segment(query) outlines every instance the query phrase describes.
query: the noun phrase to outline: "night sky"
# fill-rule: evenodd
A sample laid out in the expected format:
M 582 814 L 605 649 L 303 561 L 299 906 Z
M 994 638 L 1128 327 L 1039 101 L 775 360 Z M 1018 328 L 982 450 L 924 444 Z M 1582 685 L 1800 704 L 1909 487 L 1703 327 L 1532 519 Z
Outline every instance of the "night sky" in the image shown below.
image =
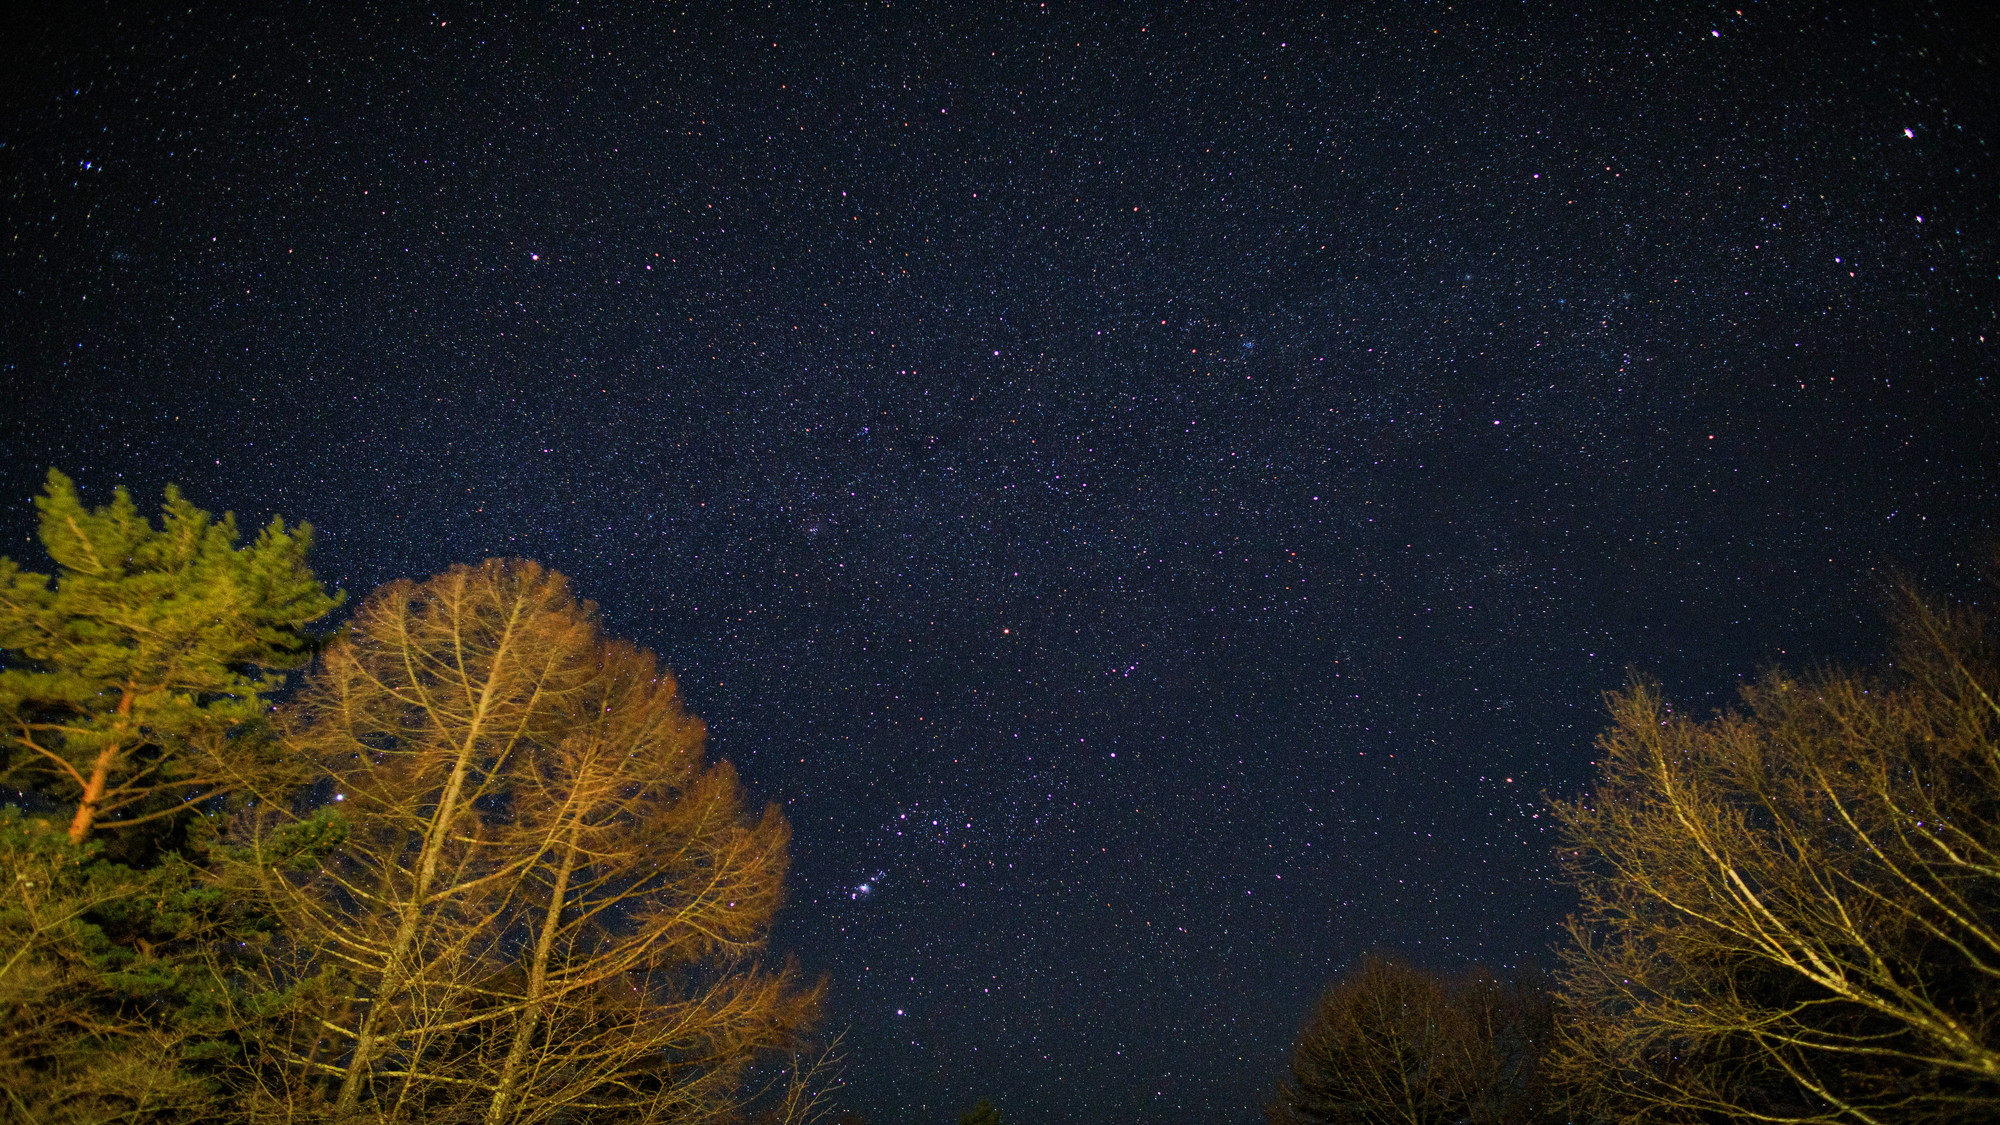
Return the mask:
M 530 555 L 571 575 L 613 631 L 656 648 L 759 796 L 783 802 L 796 830 L 791 900 L 773 944 L 831 980 L 828 1028 L 848 1030 L 849 1104 L 884 1125 L 948 1122 L 983 1095 L 1023 1122 L 1253 1121 L 1315 992 L 1371 946 L 1435 965 L 1545 963 L 1564 911 L 1542 799 L 1586 784 L 1603 693 L 1638 667 L 1703 709 L 1765 665 L 1868 657 L 1889 573 L 1963 591 L 1995 534 L 2000 438 L 1995 23 L 1907 4 L 1507 4 L 1165 5 L 864 3 L 812 5 L 240 6 L 158 14 L 98 4 L 2 29 L 0 551 L 39 562 L 28 501 L 51 463 L 77 476 L 91 500 L 179 481 L 203 506 L 312 521 L 320 574 L 351 592 L 492 555 Z

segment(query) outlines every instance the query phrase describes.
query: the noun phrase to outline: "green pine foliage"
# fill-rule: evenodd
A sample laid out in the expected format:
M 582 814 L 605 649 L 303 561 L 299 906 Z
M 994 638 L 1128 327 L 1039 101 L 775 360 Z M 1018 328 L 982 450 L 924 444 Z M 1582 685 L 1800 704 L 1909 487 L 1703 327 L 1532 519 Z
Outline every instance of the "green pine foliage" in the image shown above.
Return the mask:
M 276 759 L 259 735 L 270 698 L 284 683 L 281 671 L 302 665 L 314 646 L 307 628 L 338 605 L 305 565 L 312 529 L 275 519 L 245 547 L 230 514 L 216 520 L 169 486 L 158 525 L 143 517 L 122 487 L 107 507 L 85 508 L 69 478 L 51 469 L 40 509 L 40 538 L 56 568 L 52 576 L 24 570 L 11 559 L 0 559 L 0 721 L 4 721 L 7 779 L 37 795 L 48 806 L 69 809 L 66 831 L 71 843 L 186 817 L 224 796 L 264 788 Z M 142 845 L 113 850 L 143 863 Z
M 0 888 L 0 1108 L 0 1120 L 47 1122 L 183 1120 L 199 1117 L 215 1092 L 185 1059 L 208 974 L 189 971 L 188 957 L 223 912 L 219 898 L 179 856 L 144 871 L 100 859 L 98 843 L 72 844 L 59 821 L 0 809 L 0 868 L 12 877 Z
M 234 1046 L 229 958 L 253 952 L 268 922 L 254 905 L 223 893 L 202 869 L 217 826 L 234 802 L 283 799 L 301 778 L 270 737 L 270 698 L 315 647 L 308 627 L 338 605 L 305 566 L 311 528 L 275 520 L 243 547 L 232 516 L 213 518 L 169 487 L 158 523 L 143 518 L 123 488 L 106 507 L 87 509 L 69 478 L 52 470 L 39 506 L 40 536 L 55 572 L 41 575 L 0 558 L 0 769 L 25 806 L 0 813 L 0 1001 L 0 1119 L 57 1122 L 219 1120 L 228 1101 L 223 1081 Z M 292 849 L 307 864 L 337 841 L 343 826 L 321 817 L 308 822 Z

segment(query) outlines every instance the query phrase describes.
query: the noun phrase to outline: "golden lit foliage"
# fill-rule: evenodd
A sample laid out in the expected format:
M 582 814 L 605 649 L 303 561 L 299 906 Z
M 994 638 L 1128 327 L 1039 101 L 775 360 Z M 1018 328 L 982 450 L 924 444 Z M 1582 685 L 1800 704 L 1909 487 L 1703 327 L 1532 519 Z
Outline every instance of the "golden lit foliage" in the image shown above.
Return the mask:
M 273 905 L 285 934 L 271 954 L 289 1004 L 261 1045 L 263 1105 L 273 1117 L 330 1111 L 384 1121 L 485 1120 L 695 1121 L 735 1109 L 748 1065 L 767 1049 L 784 1046 L 817 1002 L 788 969 L 770 972 L 755 962 L 781 896 L 789 828 L 774 808 L 748 817 L 733 770 L 704 760 L 702 726 L 681 708 L 674 683 L 649 654 L 601 637 L 591 607 L 575 602 L 562 578 L 529 562 L 488 561 L 419 583 L 395 582 L 372 595 L 286 712 L 286 740 L 321 765 L 350 834 L 315 872 L 288 874 L 279 854 L 298 825 L 270 812 L 241 826 L 252 860 L 238 869 Z
M 1562 1068 L 1571 1082 L 1599 1091 L 1605 1115 L 1622 1120 L 1981 1122 L 2000 1120 L 2000 673 L 1992 619 L 1979 613 L 1937 610 L 1911 597 L 1902 616 L 1892 675 L 1768 676 L 1744 692 L 1741 709 L 1700 722 L 1673 713 L 1654 686 L 1641 682 L 1611 700 L 1613 726 L 1602 738 L 1601 783 L 1589 798 L 1556 806 L 1569 834 L 1571 873 L 1585 900 L 1568 957 Z

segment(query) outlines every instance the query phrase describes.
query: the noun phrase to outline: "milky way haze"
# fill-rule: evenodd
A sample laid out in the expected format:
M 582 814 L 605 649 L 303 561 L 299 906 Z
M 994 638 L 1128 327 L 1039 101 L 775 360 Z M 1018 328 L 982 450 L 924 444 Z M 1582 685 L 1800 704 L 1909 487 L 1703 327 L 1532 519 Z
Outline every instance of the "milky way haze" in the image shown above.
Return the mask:
M 571 575 L 614 630 L 659 650 L 727 757 L 796 824 L 794 887 L 776 944 L 831 980 L 831 1028 L 849 1027 L 850 1103 L 881 1124 L 945 1122 L 983 1095 L 1023 1122 L 1252 1120 L 1317 989 L 1371 946 L 1437 966 L 1541 962 L 1565 910 L 1540 797 L 1584 784 L 1603 691 L 1644 668 L 1690 706 L 1710 707 L 1765 662 L 1858 658 L 1872 650 L 1886 573 L 1964 590 L 1996 523 L 1994 26 L 1898 5 L 1497 4 L 1339 4 L 1333 17 L 1269 5 L 560 5 L 133 11 L 92 5 L 5 33 L 3 551 L 33 558 L 31 496 L 50 463 L 75 474 L 91 498 L 178 481 L 202 505 L 314 522 L 319 572 L 351 591 L 492 555 L 530 555 Z

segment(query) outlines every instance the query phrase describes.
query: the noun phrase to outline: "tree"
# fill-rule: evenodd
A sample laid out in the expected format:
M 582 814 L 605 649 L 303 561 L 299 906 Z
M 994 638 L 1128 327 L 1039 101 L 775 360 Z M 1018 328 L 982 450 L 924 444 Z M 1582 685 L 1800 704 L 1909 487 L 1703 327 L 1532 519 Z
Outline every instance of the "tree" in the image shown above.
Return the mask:
M 12 559 L 0 559 L 0 649 L 8 653 L 0 678 L 0 720 L 7 724 L 6 768 L 46 800 L 72 806 L 66 836 L 76 845 L 107 829 L 119 830 L 190 815 L 215 799 L 257 784 L 272 762 L 255 737 L 271 697 L 285 682 L 279 672 L 305 663 L 314 642 L 305 629 L 338 605 L 305 565 L 312 529 L 275 518 L 248 546 L 240 547 L 233 515 L 215 519 L 168 486 L 158 527 L 141 516 L 123 487 L 106 508 L 86 509 L 69 478 L 51 469 L 39 507 L 41 541 L 57 568 L 54 577 L 22 570 Z
M 1451 979 L 1427 973 L 1398 960 L 1371 956 L 1324 993 L 1295 1045 L 1290 1079 L 1266 1112 L 1271 1125 L 1443 1125 L 1540 1121 L 1544 1096 L 1539 1070 L 1551 1019 L 1547 993 L 1530 983 L 1505 982 L 1478 968 Z
M 138 905 L 145 908 L 140 932 L 154 937 L 171 928 L 179 911 L 166 908 L 165 900 L 182 898 L 188 890 L 183 879 L 95 861 L 94 849 L 70 844 L 60 823 L 5 808 L 0 815 L 0 979 L 0 1108 L 0 1119 L 82 1125 L 95 1122 L 193 1118 L 212 1103 L 212 1091 L 183 1064 L 188 1030 L 159 1007 L 173 998 L 173 965 L 113 940 Z
M 959 1116 L 960 1125 L 1005 1125 L 1003 1117 L 992 1101 L 982 1098 L 968 1111 Z
M 239 793 L 279 789 L 284 772 L 267 736 L 266 701 L 313 643 L 304 629 L 336 604 L 304 566 L 311 529 L 274 520 L 251 545 L 239 548 L 233 518 L 213 519 L 169 487 L 160 524 L 148 523 L 122 488 L 108 507 L 88 511 L 68 478 L 52 470 L 39 506 L 41 539 L 57 568 L 52 578 L 0 558 L 0 768 L 23 789 L 28 810 L 0 810 L 0 1103 L 24 1120 L 92 1122 L 199 1118 L 214 1108 L 217 1090 L 198 1055 L 210 1048 L 205 1021 L 218 980 L 207 971 L 207 949 L 244 930 L 245 917 L 201 877 L 202 823 Z
M 1642 681 L 1612 697 L 1595 793 L 1555 806 L 1568 836 L 1568 874 L 1583 895 L 1562 985 L 1568 1015 L 1558 1065 L 1579 1084 L 1594 1087 L 1603 1115 L 1624 1121 L 1981 1122 L 2000 1119 L 2000 753 L 2000 668 L 1993 617 L 1977 611 L 1941 609 L 1909 597 L 1897 622 L 1895 655 L 1886 673 L 1828 672 L 1800 679 L 1774 671 L 1745 690 L 1739 708 L 1700 721 L 1675 713 L 1654 684 Z
M 817 1004 L 790 967 L 767 971 L 755 961 L 781 897 L 789 829 L 774 807 L 750 817 L 730 766 L 704 761 L 702 726 L 682 709 L 674 682 L 646 652 L 602 638 L 592 608 L 573 599 L 563 578 L 530 562 L 494 560 L 418 582 L 395 582 L 370 595 L 283 714 L 286 743 L 325 771 L 327 794 L 351 827 L 345 840 L 318 869 L 289 873 L 275 858 L 296 815 L 269 806 L 241 819 L 239 879 L 272 904 L 285 933 L 272 949 L 272 994 L 283 1006 L 259 1040 L 260 1098 L 273 1113 L 367 1115 L 379 1121 L 542 1122 L 586 1113 L 593 1122 L 712 1119 L 740 1104 L 747 1067 L 761 1054 L 787 1045 Z

